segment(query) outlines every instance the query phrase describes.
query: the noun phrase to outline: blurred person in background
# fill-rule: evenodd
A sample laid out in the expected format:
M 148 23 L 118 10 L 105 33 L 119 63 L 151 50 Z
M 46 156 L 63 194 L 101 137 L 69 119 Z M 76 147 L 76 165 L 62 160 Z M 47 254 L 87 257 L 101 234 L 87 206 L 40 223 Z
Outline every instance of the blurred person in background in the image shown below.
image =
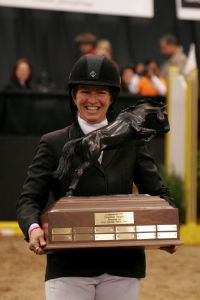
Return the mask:
M 92 54 L 97 54 L 96 45 L 97 40 L 96 36 L 91 33 L 87 32 L 84 33 L 82 33 L 76 36 L 74 41 L 75 41 L 76 45 L 77 44 L 81 54 L 83 55 Z
M 178 67 L 180 73 L 183 73 L 187 58 L 186 54 L 183 51 L 183 47 L 179 45 L 177 40 L 175 36 L 168 34 L 166 34 L 161 38 L 159 43 L 160 47 L 160 52 L 164 55 L 165 59 L 164 63 L 161 65 L 160 74 L 160 75 L 166 79 L 167 79 L 168 75 L 169 67 L 173 66 Z
M 119 66 L 117 62 L 113 59 L 112 54 L 112 46 L 110 42 L 111 41 L 109 41 L 105 39 L 100 39 L 102 40 L 98 40 L 96 48 L 97 52 L 97 55 L 103 55 L 107 58 L 110 59 L 117 69 L 119 70 Z
M 138 73 L 137 75 L 135 71 L 135 69 L 130 65 L 128 65 L 121 69 L 121 88 L 122 92 L 128 92 L 133 94 L 137 94 L 138 92 L 138 88 L 137 88 L 139 77 Z
M 10 82 L 6 85 L 5 89 L 8 90 L 23 91 L 30 90 L 31 88 L 32 71 L 32 67 L 28 60 L 24 58 L 21 58 L 17 60 L 14 66 L 12 71 L 11 76 Z
M 140 75 L 139 76 L 143 75 L 144 70 L 145 68 L 145 64 L 140 62 L 136 64 L 135 69 L 136 74 Z
M 138 80 L 137 85 L 136 89 L 135 87 L 135 92 L 142 96 L 165 96 L 166 94 L 166 84 L 165 79 L 159 76 L 159 69 L 158 64 L 154 61 L 148 61 L 146 64 L 145 71 L 144 69 L 143 76 Z

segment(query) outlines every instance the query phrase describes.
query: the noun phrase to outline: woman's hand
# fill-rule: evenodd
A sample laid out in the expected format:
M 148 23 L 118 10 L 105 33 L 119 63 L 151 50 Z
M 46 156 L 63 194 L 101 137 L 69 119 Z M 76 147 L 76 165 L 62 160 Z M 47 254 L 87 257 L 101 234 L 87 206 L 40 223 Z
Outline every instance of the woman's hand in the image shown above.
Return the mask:
M 35 228 L 31 233 L 29 237 L 29 249 L 37 254 L 41 255 L 45 253 L 44 250 L 45 245 L 46 247 L 46 242 L 44 236 L 44 231 L 40 228 Z

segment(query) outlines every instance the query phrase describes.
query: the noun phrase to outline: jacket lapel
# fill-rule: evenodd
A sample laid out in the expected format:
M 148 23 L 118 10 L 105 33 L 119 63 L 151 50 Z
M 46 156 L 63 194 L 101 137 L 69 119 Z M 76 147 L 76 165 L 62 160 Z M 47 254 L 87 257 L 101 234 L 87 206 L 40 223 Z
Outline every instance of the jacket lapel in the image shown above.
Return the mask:
M 117 151 L 116 147 L 115 149 L 108 149 L 103 152 L 102 164 L 101 162 L 101 164 L 104 169 L 110 164 L 115 155 Z
M 77 121 L 76 121 L 70 126 L 69 133 L 69 140 L 72 140 L 77 138 L 85 136 L 84 135 L 84 134 L 81 129 Z

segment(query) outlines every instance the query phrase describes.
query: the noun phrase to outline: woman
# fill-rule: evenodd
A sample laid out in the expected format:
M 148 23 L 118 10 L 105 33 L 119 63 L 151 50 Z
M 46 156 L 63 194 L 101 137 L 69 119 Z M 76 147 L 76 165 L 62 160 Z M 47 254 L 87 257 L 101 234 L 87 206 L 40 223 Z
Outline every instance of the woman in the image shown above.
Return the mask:
M 30 63 L 29 63 L 27 59 L 23 58 L 17 60 L 13 68 L 11 76 L 11 79 L 9 83 L 6 87 L 6 90 L 23 91 L 31 89 L 32 68 L 32 67 Z
M 49 192 L 53 191 L 54 199 L 57 200 L 65 195 L 72 178 L 72 171 L 61 181 L 55 179 L 53 175 L 58 166 L 63 146 L 69 140 L 77 138 L 105 125 L 110 121 L 112 105 L 115 101 L 120 89 L 120 76 L 112 62 L 103 56 L 88 55 L 80 58 L 74 66 L 70 75 L 68 86 L 69 86 L 71 108 L 74 115 L 74 123 L 69 127 L 44 135 L 41 139 L 38 150 L 28 171 L 28 176 L 23 188 L 17 207 L 17 212 L 19 223 L 29 244 L 29 248 L 37 254 L 43 254 L 45 245 L 44 234 L 40 226 L 39 216 L 47 204 Z M 95 300 L 133 300 L 138 298 L 140 279 L 145 276 L 145 255 L 143 249 L 111 248 L 102 249 L 72 249 L 61 252 L 55 252 L 47 255 L 46 281 L 45 286 L 47 300 Z M 166 189 L 163 185 L 158 174 L 157 169 L 151 157 L 144 146 L 137 146 L 134 141 L 130 141 L 115 149 L 104 150 L 101 162 L 97 162 L 89 167 L 82 177 L 75 192 L 75 196 L 81 196 L 123 194 L 131 194 L 133 181 L 137 185 L 139 192 L 144 194 L 159 195 L 170 201 L 170 197 Z M 75 157 L 73 162 L 75 168 L 78 162 Z
M 99 55 L 103 55 L 109 59 L 110 59 L 117 69 L 118 71 L 119 69 L 119 64 L 114 60 L 112 55 L 113 53 L 112 45 L 110 41 L 109 40 L 101 39 L 103 40 L 98 40 L 96 47 L 97 54 Z

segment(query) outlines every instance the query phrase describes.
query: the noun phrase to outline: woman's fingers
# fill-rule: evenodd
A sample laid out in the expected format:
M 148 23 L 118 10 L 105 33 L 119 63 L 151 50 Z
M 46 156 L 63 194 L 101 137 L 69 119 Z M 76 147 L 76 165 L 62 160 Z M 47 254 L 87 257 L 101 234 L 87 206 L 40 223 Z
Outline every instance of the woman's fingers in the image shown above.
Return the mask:
M 40 255 L 45 253 L 43 249 L 46 245 L 46 242 L 44 236 L 44 232 L 41 228 L 37 228 L 31 232 L 29 243 L 29 249 L 35 253 Z

